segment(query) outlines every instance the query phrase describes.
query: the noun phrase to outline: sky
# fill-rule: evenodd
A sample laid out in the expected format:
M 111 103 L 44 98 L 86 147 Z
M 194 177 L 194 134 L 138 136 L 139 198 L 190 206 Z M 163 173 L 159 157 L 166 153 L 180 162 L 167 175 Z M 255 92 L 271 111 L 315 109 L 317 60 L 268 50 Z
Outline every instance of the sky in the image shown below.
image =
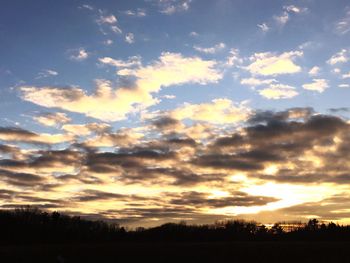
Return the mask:
M 30 205 L 52 211 L 56 210 L 93 219 L 102 219 L 130 226 L 151 226 L 182 221 L 198 224 L 237 218 L 268 223 L 297 220 L 305 221 L 311 218 L 348 224 L 350 218 L 350 2 L 343 0 L 300 0 L 296 1 L 248 0 L 118 0 L 60 0 L 6 0 L 1 2 L 0 17 L 0 208 L 6 209 Z

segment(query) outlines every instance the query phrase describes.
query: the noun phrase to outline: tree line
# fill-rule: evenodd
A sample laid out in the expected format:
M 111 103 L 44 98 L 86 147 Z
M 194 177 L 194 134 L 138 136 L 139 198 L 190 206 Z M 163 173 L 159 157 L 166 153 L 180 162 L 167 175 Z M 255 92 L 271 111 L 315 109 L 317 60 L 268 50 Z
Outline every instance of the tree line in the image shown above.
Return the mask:
M 9 244 L 45 243 L 104 242 L 215 242 L 246 241 L 350 241 L 350 226 L 344 226 L 330 222 L 331 223 L 322 223 L 315 219 L 311 219 L 305 224 L 300 224 L 286 231 L 281 223 L 276 223 L 271 228 L 253 221 L 235 220 L 228 220 L 216 222 L 212 224 L 193 225 L 185 222 L 175 223 L 167 223 L 156 227 L 146 228 L 126 229 L 118 224 L 102 221 L 96 221 L 84 219 L 79 216 L 71 216 L 60 213 L 56 211 L 51 213 L 31 207 L 26 207 L 22 208 L 9 210 L 0 210 L 0 244 Z

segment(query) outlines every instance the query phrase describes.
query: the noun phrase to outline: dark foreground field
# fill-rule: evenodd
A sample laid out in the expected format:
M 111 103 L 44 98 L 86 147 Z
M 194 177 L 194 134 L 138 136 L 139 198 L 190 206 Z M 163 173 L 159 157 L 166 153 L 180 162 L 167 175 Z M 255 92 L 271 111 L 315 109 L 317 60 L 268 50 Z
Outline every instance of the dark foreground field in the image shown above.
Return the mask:
M 239 263 L 244 262 L 325 262 L 329 263 L 338 262 L 350 262 L 350 242 L 312 242 L 308 243 L 304 242 L 233 242 L 231 243 L 153 243 L 97 244 L 63 245 L 40 245 L 2 246 L 0 249 L 0 262 L 124 262 L 203 262 L 235 262 Z

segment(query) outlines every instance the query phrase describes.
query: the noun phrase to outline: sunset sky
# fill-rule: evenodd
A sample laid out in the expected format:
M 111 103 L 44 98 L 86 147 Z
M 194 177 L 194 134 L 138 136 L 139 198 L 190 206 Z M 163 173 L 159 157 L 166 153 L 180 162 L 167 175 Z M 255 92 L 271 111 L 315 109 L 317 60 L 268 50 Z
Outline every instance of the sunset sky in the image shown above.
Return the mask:
M 0 208 L 12 208 L 28 204 L 52 211 L 57 210 L 70 214 L 115 221 L 127 226 L 151 226 L 169 222 L 209 223 L 223 219 L 242 218 L 266 223 L 314 218 L 350 224 L 350 2 L 346 0 L 301 0 L 297 1 L 253 0 L 59 0 L 3 0 L 0 9 Z

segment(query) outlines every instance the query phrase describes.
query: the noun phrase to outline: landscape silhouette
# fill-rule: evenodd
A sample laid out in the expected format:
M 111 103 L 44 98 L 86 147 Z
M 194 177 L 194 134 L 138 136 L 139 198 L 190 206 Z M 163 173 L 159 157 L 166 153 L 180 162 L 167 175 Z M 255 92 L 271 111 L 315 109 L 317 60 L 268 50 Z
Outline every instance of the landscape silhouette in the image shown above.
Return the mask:
M 192 259 L 196 262 L 222 262 L 219 260 L 231 260 L 227 262 L 341 262 L 348 262 L 349 256 L 346 252 L 350 241 L 350 226 L 339 225 L 332 222 L 326 223 L 320 222 L 316 219 L 310 219 L 307 223 L 295 222 L 280 222 L 268 227 L 255 221 L 235 220 L 218 221 L 211 224 L 195 225 L 188 224 L 184 221 L 176 223 L 167 223 L 159 226 L 148 228 L 138 227 L 134 229 L 129 229 L 114 223 L 109 222 L 88 220 L 77 216 L 70 216 L 56 211 L 48 212 L 30 206 L 20 208 L 0 211 L 0 254 L 3 262 L 112 262 L 140 260 L 150 260 L 164 262 L 180 262 Z

